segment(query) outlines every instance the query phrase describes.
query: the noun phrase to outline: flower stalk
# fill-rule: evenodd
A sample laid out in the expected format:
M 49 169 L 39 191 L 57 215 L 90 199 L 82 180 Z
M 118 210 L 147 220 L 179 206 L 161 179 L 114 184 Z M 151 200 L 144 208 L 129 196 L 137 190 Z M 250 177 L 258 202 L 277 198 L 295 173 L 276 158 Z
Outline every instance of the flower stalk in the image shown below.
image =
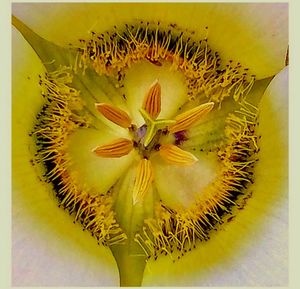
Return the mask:
M 131 254 L 129 251 L 129 246 L 120 246 L 112 247 L 112 252 L 117 263 L 118 268 L 119 272 L 120 284 L 121 287 L 140 287 L 142 284 L 144 272 L 146 265 L 146 260 L 145 256 L 141 254 L 137 255 Z

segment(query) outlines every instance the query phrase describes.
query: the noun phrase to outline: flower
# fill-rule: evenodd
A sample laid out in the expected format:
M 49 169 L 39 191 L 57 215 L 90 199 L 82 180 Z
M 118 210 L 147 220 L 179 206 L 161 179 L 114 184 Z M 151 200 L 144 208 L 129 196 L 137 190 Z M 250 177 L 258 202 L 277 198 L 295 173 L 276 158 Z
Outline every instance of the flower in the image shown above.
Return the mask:
M 40 170 L 44 170 L 38 166 L 27 165 L 30 158 L 34 163 L 33 153 L 37 141 L 40 145 L 38 160 L 43 162 L 50 154 L 47 139 L 53 133 L 61 151 L 65 149 L 66 133 L 55 134 L 61 128 L 71 129 L 75 122 L 79 129 L 68 141 L 68 153 L 72 156 L 63 165 L 70 165 L 74 174 L 63 178 L 65 191 L 60 187 L 63 196 L 60 203 L 70 210 L 67 204 L 72 202 L 72 196 L 68 193 L 73 183 L 68 180 L 76 180 L 82 191 L 92 187 L 101 192 L 118 190 L 118 199 L 115 200 L 114 207 L 119 224 L 106 208 L 111 208 L 110 200 L 96 196 L 106 213 L 100 215 L 108 221 L 114 233 L 108 241 L 106 235 L 99 237 L 97 224 L 83 215 L 94 206 L 87 201 L 82 210 L 74 206 L 76 220 L 83 216 L 86 229 L 97 235 L 101 241 L 111 246 L 120 241 L 135 240 L 151 255 L 153 249 L 155 257 L 158 256 L 151 242 L 160 236 L 156 229 L 150 230 L 157 224 L 151 218 L 152 211 L 135 210 L 135 215 L 132 215 L 132 205 L 155 202 L 155 191 L 150 188 L 153 179 L 162 199 L 161 213 L 167 216 L 174 214 L 174 208 L 183 218 L 186 208 L 191 206 L 199 196 L 192 191 L 196 183 L 203 190 L 216 176 L 214 172 L 220 170 L 219 162 L 214 159 L 208 159 L 197 153 L 199 167 L 179 167 L 165 164 L 159 159 L 161 157 L 174 160 L 175 148 L 186 146 L 190 158 L 194 154 L 189 150 L 195 147 L 195 142 L 203 141 L 202 129 L 205 138 L 220 145 L 220 142 L 214 139 L 214 135 L 223 139 L 224 128 L 219 124 L 223 123 L 228 112 L 231 113 L 227 120 L 232 125 L 226 126 L 225 134 L 235 140 L 227 146 L 228 150 L 225 149 L 217 156 L 225 162 L 229 157 L 232 160 L 231 148 L 237 149 L 235 135 L 251 141 L 251 154 L 256 154 L 260 147 L 259 160 L 253 171 L 255 173 L 255 184 L 252 187 L 252 197 L 250 191 L 240 201 L 239 208 L 248 203 L 240 213 L 224 218 L 227 223 L 208 242 L 202 242 L 194 252 L 187 253 L 186 256 L 173 264 L 173 259 L 161 257 L 157 261 L 150 259 L 144 274 L 144 284 L 171 285 L 173 277 L 167 275 L 172 271 L 181 276 L 181 282 L 186 285 L 271 285 L 285 283 L 287 273 L 278 263 L 284 264 L 286 247 L 281 248 L 275 268 L 269 269 L 272 275 L 275 269 L 278 280 L 270 281 L 259 273 L 257 276 L 246 278 L 243 272 L 254 270 L 253 258 L 247 258 L 247 252 L 251 252 L 248 243 L 257 251 L 262 250 L 258 245 L 253 246 L 254 235 L 263 236 L 259 228 L 266 220 L 266 212 L 276 212 L 276 208 L 282 208 L 285 193 L 281 200 L 280 193 L 286 192 L 286 165 L 284 161 L 286 155 L 287 144 L 278 142 L 280 135 L 288 130 L 284 127 L 286 124 L 286 114 L 281 121 L 280 116 L 286 113 L 286 97 L 283 93 L 276 97 L 278 91 L 271 88 L 277 85 L 283 89 L 286 87 L 287 68 L 270 82 L 270 78 L 283 68 L 287 48 L 286 17 L 286 6 L 275 4 L 256 5 L 229 4 L 48 4 L 51 9 L 46 11 L 57 16 L 56 21 L 51 17 L 44 19 L 43 13 L 46 4 L 14 4 L 14 13 L 37 32 L 47 39 L 59 44 L 75 43 L 76 39 L 87 38 L 86 30 L 91 28 L 99 33 L 111 30 L 114 25 L 123 27 L 124 24 L 140 20 L 141 30 L 147 29 L 148 25 L 164 26 L 156 21 L 166 22 L 175 30 L 185 28 L 184 32 L 192 35 L 193 39 L 206 39 L 208 35 L 210 47 L 219 52 L 219 55 L 211 56 L 206 40 L 197 49 L 206 56 L 208 55 L 212 65 L 216 65 L 219 58 L 229 65 L 215 78 L 204 76 L 209 72 L 209 65 L 205 65 L 202 76 L 205 84 L 192 82 L 195 78 L 189 64 L 185 66 L 176 50 L 171 58 L 172 65 L 179 66 L 188 80 L 189 90 L 179 84 L 183 82 L 182 75 L 175 70 L 171 75 L 169 71 L 160 73 L 161 101 L 158 92 L 154 92 L 154 103 L 163 103 L 161 105 L 151 105 L 146 96 L 142 111 L 138 100 L 142 91 L 147 91 L 157 71 L 164 71 L 155 53 L 164 53 L 164 51 L 142 54 L 143 46 L 136 55 L 115 50 L 123 56 L 118 59 L 118 53 L 113 68 L 121 72 L 123 68 L 132 65 L 124 75 L 120 74 L 121 84 L 124 83 L 130 114 L 122 108 L 122 102 L 110 107 L 111 100 L 96 106 L 101 115 L 91 114 L 97 121 L 92 121 L 98 130 L 85 129 L 90 120 L 87 115 L 77 113 L 78 119 L 69 124 L 68 118 L 59 118 L 59 126 L 53 122 L 51 127 L 40 120 L 39 113 L 45 101 L 36 96 L 40 94 L 40 88 L 36 84 L 41 81 L 46 90 L 43 92 L 72 107 L 72 110 L 80 110 L 85 105 L 90 108 L 96 104 L 87 98 L 84 101 L 92 103 L 76 102 L 78 94 L 88 94 L 105 99 L 116 95 L 114 87 L 104 79 L 91 74 L 89 70 L 85 70 L 87 76 L 82 76 L 85 85 L 77 85 L 75 91 L 71 85 L 74 75 L 68 69 L 53 69 L 60 56 L 59 50 L 53 63 L 53 56 L 46 53 L 48 62 L 43 59 L 44 64 L 50 70 L 44 79 L 37 76 L 43 74 L 41 64 L 34 54 L 27 46 L 28 53 L 31 53 L 30 63 L 19 65 L 25 61 L 16 50 L 21 48 L 15 43 L 14 60 L 19 68 L 13 68 L 16 76 L 21 66 L 36 73 L 24 74 L 29 76 L 21 81 L 15 78 L 19 85 L 14 84 L 14 184 L 16 193 L 14 193 L 14 229 L 17 240 L 14 252 L 18 256 L 21 247 L 39 247 L 40 237 L 44 231 L 50 241 L 51 248 L 63 248 L 57 253 L 66 256 L 73 250 L 76 251 L 83 247 L 75 245 L 84 241 L 90 256 L 84 265 L 89 269 L 80 274 L 75 272 L 70 279 L 73 281 L 64 279 L 70 267 L 64 265 L 67 257 L 57 258 L 63 268 L 62 282 L 74 282 L 77 285 L 83 277 L 92 285 L 95 268 L 95 257 L 103 254 L 97 253 L 92 242 L 69 226 L 60 222 L 69 223 L 68 216 L 57 210 L 48 200 L 49 195 L 45 192 L 53 189 L 42 180 L 39 180 Z M 190 105 L 196 106 L 195 92 L 202 88 L 210 100 L 222 107 L 218 110 L 216 109 L 203 119 L 213 127 L 200 126 L 201 133 L 199 132 L 199 126 L 193 131 L 193 127 L 187 136 L 186 128 L 172 133 L 172 122 L 163 122 L 163 127 L 158 129 L 159 117 L 178 120 L 178 108 L 186 96 L 190 96 Z M 84 41 L 79 48 L 79 60 L 73 69 L 83 69 L 91 63 L 86 60 L 87 54 L 92 60 L 91 64 L 98 74 L 110 73 L 107 65 L 102 64 L 109 58 L 95 47 L 112 43 L 102 39 L 96 40 L 93 37 L 87 45 Z M 263 139 L 260 141 L 250 132 L 240 134 L 232 128 L 236 122 L 240 128 L 241 119 L 249 121 L 256 118 L 257 110 L 248 100 L 259 99 L 268 85 L 270 85 L 262 98 L 262 104 L 259 104 L 261 124 L 259 127 Z M 122 267 L 123 261 L 134 266 L 135 258 L 131 258 L 132 253 L 140 253 L 140 247 L 129 243 L 131 253 L 128 257 L 121 249 L 111 249 L 117 260 L 122 280 L 129 276 L 138 278 L 139 272 L 133 276 Z M 143 158 L 139 161 L 138 171 L 143 173 L 134 173 L 129 163 L 136 161 L 136 152 L 144 157 L 148 146 L 154 141 L 153 152 L 156 144 L 159 144 L 159 158 L 149 161 Z M 280 103 L 281 110 L 277 113 L 278 124 L 283 126 L 270 134 L 270 118 L 264 114 L 271 114 L 273 102 Z M 238 118 L 232 113 L 236 109 L 234 100 L 226 101 L 232 90 L 237 102 L 248 92 L 247 102 L 240 102 L 243 118 Z M 32 232 L 32 228 L 20 228 L 20 215 L 28 227 L 26 219 L 35 216 L 33 222 L 37 222 L 37 217 L 41 218 L 41 224 Z M 201 260 L 198 270 L 203 272 L 200 280 L 190 279 L 191 273 L 181 269 L 193 271 L 195 260 Z M 133 239 L 130 234 L 138 228 L 140 230 L 144 220 L 144 213 L 150 221 L 145 234 L 139 233 Z M 242 65 L 255 74 L 255 79 L 246 72 L 244 79 L 240 74 L 240 66 L 231 62 L 232 59 L 242 62 Z M 275 159 L 280 164 L 272 166 L 273 154 L 266 157 L 272 150 L 267 145 L 278 145 L 276 153 L 281 156 Z M 284 221 L 281 226 L 276 223 L 276 229 L 282 230 L 282 237 L 272 250 L 277 250 L 286 235 Z M 166 144 L 161 144 L 156 132 L 161 133 L 166 126 L 171 134 L 166 135 Z M 59 105 L 43 112 L 46 117 L 54 115 L 58 112 L 63 114 Z M 161 271 L 151 283 L 151 273 L 168 265 L 165 277 Z M 15 276 L 33 276 L 33 279 L 37 278 L 36 274 L 28 272 L 20 274 L 20 266 L 16 265 Z M 28 110 L 24 110 L 27 99 L 20 97 L 28 86 L 28 99 L 32 101 Z M 136 28 L 127 28 L 127 33 L 137 35 L 130 38 L 135 40 L 142 36 Z M 169 246 L 170 236 L 161 242 L 168 242 L 159 249 L 164 249 L 167 254 L 171 253 Z M 146 55 L 147 64 L 133 65 L 135 61 Z M 77 268 L 81 262 L 82 250 L 79 256 L 73 256 Z M 132 186 L 136 196 L 132 202 L 132 194 L 128 196 L 128 186 Z M 112 186 L 119 175 L 126 175 L 115 187 Z M 271 186 L 262 186 L 263 181 L 259 181 L 268 177 Z M 137 129 L 126 130 L 133 119 Z M 43 54 L 39 47 L 41 46 L 31 43 L 39 55 Z M 223 204 L 219 199 L 214 199 L 214 206 L 221 207 Z M 117 154 L 108 154 L 121 144 L 122 151 L 117 149 Z M 244 265 L 238 271 L 234 267 L 239 261 Z M 137 261 L 142 274 L 144 260 Z M 33 22 L 40 17 L 44 20 L 35 26 Z M 88 13 L 84 21 L 73 21 Z M 107 259 L 111 258 L 108 251 L 101 251 Z M 185 236 L 178 244 L 190 236 L 189 233 L 179 233 Z M 248 180 L 252 171 L 243 171 Z M 30 237 L 38 242 L 28 242 L 27 231 Z M 235 166 L 231 169 L 237 171 L 245 168 Z M 205 232 L 200 234 L 200 239 L 208 237 Z M 68 236 L 68 238 L 60 241 L 57 236 Z M 228 271 L 219 267 L 230 264 Z M 223 80 L 216 85 L 211 79 Z M 51 178 L 52 186 L 60 186 Z M 187 40 L 178 35 L 178 42 Z M 62 12 L 72 7 L 72 13 Z M 244 35 L 237 37 L 237 32 L 242 31 Z M 49 172 L 60 172 L 60 167 Z M 99 182 L 99 171 L 104 182 Z M 118 230 L 121 228 L 125 230 L 125 235 Z M 72 35 L 68 23 L 72 23 Z M 49 254 L 43 254 L 49 262 Z M 43 262 L 39 253 L 37 260 Z M 247 160 L 250 166 L 254 159 Z M 44 284 L 49 284 L 49 280 L 44 279 Z M 181 150 L 179 155 L 187 157 Z M 103 156 L 114 156 L 114 160 Z M 31 253 L 37 252 L 35 250 L 25 250 Z M 28 12 L 31 19 L 25 19 Z M 219 221 L 218 215 L 211 215 Z M 215 132 L 211 136 L 206 131 Z M 128 133 L 133 134 L 133 138 L 128 137 Z M 93 154 L 94 144 L 98 144 Z M 193 49 L 192 46 L 185 46 L 187 49 Z M 29 137 L 28 134 L 32 131 L 35 133 Z M 134 223 L 127 218 L 132 216 Z M 183 253 L 186 247 L 179 248 Z M 113 32 L 109 35 L 115 40 Z M 189 112 L 188 106 L 182 108 Z M 149 232 L 153 235 L 147 240 Z M 63 102 L 62 95 L 68 100 Z M 272 102 L 266 103 L 271 96 Z M 103 18 L 99 18 L 99 9 Z M 221 119 L 221 121 L 212 121 L 212 119 Z M 158 90 L 158 83 L 153 85 Z M 136 144 L 140 149 L 133 149 Z M 153 174 L 151 167 L 156 168 Z M 117 13 L 118 17 L 110 17 Z M 147 20 L 153 24 L 145 24 Z M 161 31 L 157 27 L 153 31 Z M 132 56 L 124 60 L 122 57 Z M 270 198 L 270 190 L 274 200 Z M 66 247 L 57 243 L 65 243 Z M 51 28 L 48 35 L 47 27 Z M 25 180 L 24 173 L 29 177 Z M 167 48 L 169 42 L 164 42 Z M 200 145 L 205 148 L 205 142 Z M 174 238 L 179 238 L 179 235 L 174 235 Z M 104 59 L 98 62 L 99 57 Z M 272 183 L 275 178 L 278 182 Z M 203 181 L 198 176 L 203 176 Z M 49 33 L 55 31 L 55 35 Z M 197 63 L 194 55 L 194 63 Z

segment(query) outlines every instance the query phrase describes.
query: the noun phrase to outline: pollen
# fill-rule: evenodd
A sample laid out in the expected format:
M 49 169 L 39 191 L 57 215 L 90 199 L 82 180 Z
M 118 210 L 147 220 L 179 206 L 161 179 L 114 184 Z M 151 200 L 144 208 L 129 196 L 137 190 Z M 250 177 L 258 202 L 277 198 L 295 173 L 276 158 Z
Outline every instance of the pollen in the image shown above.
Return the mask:
M 124 138 L 120 138 L 113 141 L 109 144 L 99 146 L 92 150 L 98 156 L 106 158 L 119 158 L 128 154 L 133 148 L 133 142 L 130 140 Z
M 145 96 L 144 99 L 142 108 L 152 117 L 150 118 L 156 119 L 158 116 L 161 110 L 161 87 L 157 79 L 151 86 L 149 90 Z
M 199 160 L 192 154 L 188 152 L 183 150 L 176 146 L 171 144 L 165 144 L 160 146 L 159 151 L 161 157 L 167 162 L 174 165 L 183 166 L 188 166 L 192 165 Z
M 97 240 L 100 245 L 100 243 L 107 246 L 124 242 L 128 238 L 119 226 L 112 208 L 112 195 L 110 191 L 105 195 L 100 195 L 95 191 L 91 189 L 85 189 L 77 185 L 73 175 L 69 169 L 69 165 L 71 160 L 67 150 L 68 136 L 78 129 L 86 128 L 90 126 L 91 119 L 84 109 L 85 105 L 83 101 L 80 97 L 80 92 L 71 87 L 72 79 L 72 73 L 70 68 L 66 67 L 62 67 L 61 69 L 47 74 L 39 79 L 43 90 L 42 94 L 45 99 L 45 103 L 41 111 L 37 116 L 37 122 L 32 134 L 35 139 L 37 147 L 36 157 L 36 161 L 43 164 L 45 168 L 45 173 L 42 177 L 47 183 L 51 183 L 60 206 L 69 212 L 74 217 L 74 221 L 80 222 L 85 230 L 88 230 Z
M 214 102 L 210 102 L 203 104 L 196 107 L 176 116 L 175 119 L 176 123 L 174 125 L 170 126 L 169 130 L 172 134 L 177 132 L 186 130 L 190 128 L 195 124 L 205 115 L 209 112 L 211 111 L 214 106 Z
M 142 159 L 139 163 L 137 168 L 136 177 L 134 182 L 133 193 L 133 205 L 135 205 L 142 202 L 144 198 L 145 195 L 149 189 L 153 180 L 153 171 L 152 166 L 150 161 L 146 159 Z
M 127 113 L 119 108 L 109 104 L 105 103 L 96 103 L 95 106 L 98 111 L 106 118 L 112 122 L 124 128 L 127 128 L 131 126 L 131 119 Z
M 246 69 L 242 68 L 241 64 L 230 61 L 226 66 L 222 66 L 220 56 L 209 47 L 207 39 L 197 40 L 191 40 L 195 37 L 186 31 L 182 31 L 177 27 L 175 30 L 172 25 L 166 25 L 148 22 L 142 22 L 131 25 L 125 25 L 125 27 L 121 27 L 112 32 L 108 31 L 99 35 L 93 33 L 92 38 L 88 41 L 81 42 L 78 48 L 78 56 L 74 68 L 84 70 L 91 64 L 96 72 L 102 75 L 115 75 L 116 78 L 122 78 L 127 68 L 140 61 L 147 59 L 152 63 L 161 65 L 164 61 L 172 64 L 172 69 L 182 71 L 186 78 L 186 85 L 189 91 L 188 94 L 191 99 L 198 98 L 199 94 L 203 94 L 211 101 L 218 103 L 222 102 L 226 97 L 233 96 L 237 100 L 243 99 L 251 89 L 255 80 L 255 76 L 249 76 Z

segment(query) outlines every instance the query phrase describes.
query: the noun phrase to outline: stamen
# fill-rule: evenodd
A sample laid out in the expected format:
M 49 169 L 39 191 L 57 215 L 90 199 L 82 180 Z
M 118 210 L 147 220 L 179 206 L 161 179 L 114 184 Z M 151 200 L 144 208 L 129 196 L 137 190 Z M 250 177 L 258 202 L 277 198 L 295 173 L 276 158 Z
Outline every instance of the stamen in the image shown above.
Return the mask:
M 192 154 L 177 147 L 177 146 L 170 144 L 163 144 L 165 145 L 161 145 L 159 151 L 162 158 L 169 163 L 172 164 L 180 166 L 189 166 L 193 164 L 199 160 Z
M 97 156 L 107 158 L 119 158 L 126 155 L 133 149 L 133 145 L 132 141 L 125 138 L 120 138 L 115 140 L 111 143 L 106 145 L 102 145 L 97 147 L 93 149 L 93 152 L 95 152 Z
M 190 128 L 203 116 L 212 110 L 214 104 L 213 102 L 209 102 L 198 106 L 183 113 L 175 117 L 176 123 L 169 128 L 169 131 L 172 133 L 189 129 Z
M 151 86 L 149 90 L 145 96 L 144 99 L 142 107 L 153 119 L 156 119 L 158 116 L 161 110 L 161 87 L 157 79 Z
M 162 31 L 158 24 L 150 25 L 141 23 L 137 26 L 133 25 L 125 25 L 125 29 L 121 32 L 116 29 L 111 32 L 107 32 L 94 37 L 88 41 L 81 42 L 78 48 L 80 53 L 75 63 L 75 70 L 81 70 L 84 72 L 91 63 L 96 72 L 102 75 L 110 75 L 116 72 L 123 72 L 133 64 L 145 59 L 156 65 L 162 65 L 163 61 L 171 62 L 172 69 L 181 70 L 184 74 L 186 78 L 189 98 L 192 99 L 203 93 L 208 99 L 217 103 L 221 102 L 227 97 L 233 96 L 236 101 L 244 99 L 255 79 L 242 69 L 241 65 L 230 60 L 228 64 L 222 69 L 220 56 L 209 47 L 207 37 L 197 42 L 190 41 L 193 33 L 183 32 L 177 27 L 171 25 L 169 31 Z
M 126 112 L 119 108 L 109 104 L 105 103 L 96 103 L 95 106 L 98 111 L 106 118 L 116 124 L 124 128 L 127 128 L 131 126 L 131 121 L 132 121 L 130 117 Z
M 59 202 L 59 206 L 64 208 L 70 215 L 74 213 L 74 222 L 77 221 L 81 223 L 84 230 L 89 230 L 92 235 L 97 239 L 98 244 L 108 245 L 122 243 L 128 238 L 117 222 L 113 208 L 112 195 L 108 192 L 104 195 L 100 195 L 94 190 L 83 185 L 78 186 L 75 180 L 75 173 L 71 175 L 69 171 L 71 159 L 66 150 L 66 144 L 70 135 L 77 129 L 90 126 L 91 122 L 90 118 L 84 109 L 84 103 L 79 96 L 79 92 L 70 86 L 72 82 L 72 70 L 67 67 L 63 67 L 58 70 L 46 73 L 45 77 L 40 77 L 40 83 L 43 89 L 43 95 L 45 99 L 45 103 L 42 109 L 37 116 L 37 121 L 33 133 L 36 139 L 37 151 L 35 158 L 38 163 L 43 163 L 45 167 L 45 174 L 41 177 L 47 182 L 52 183 L 55 190 L 55 194 Z
M 134 182 L 133 193 L 133 205 L 135 205 L 140 202 L 142 202 L 144 197 L 148 190 L 153 180 L 153 172 L 152 168 L 151 163 L 150 161 L 146 159 L 142 159 L 139 164 L 137 170 L 137 174 Z

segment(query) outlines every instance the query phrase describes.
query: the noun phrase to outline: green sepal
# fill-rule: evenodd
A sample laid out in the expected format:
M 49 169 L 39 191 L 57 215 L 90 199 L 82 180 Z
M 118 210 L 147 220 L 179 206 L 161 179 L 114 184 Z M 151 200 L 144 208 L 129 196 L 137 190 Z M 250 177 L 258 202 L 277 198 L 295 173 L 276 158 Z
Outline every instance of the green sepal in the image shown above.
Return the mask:
M 223 145 L 226 138 L 225 133 L 226 119 L 229 114 L 235 113 L 240 110 L 241 107 L 239 102 L 235 101 L 232 97 L 229 97 L 219 104 L 216 104 L 214 109 L 209 113 L 195 126 L 188 130 L 187 134 L 188 140 L 182 144 L 182 148 L 197 154 L 202 152 L 206 153 L 212 151 L 219 148 Z M 247 96 L 247 102 L 257 107 L 258 107 L 260 101 L 265 90 L 268 86 L 272 78 L 267 78 L 255 82 L 251 91 Z M 184 107 L 184 110 L 194 106 L 199 105 L 192 102 L 186 107 L 188 108 Z M 202 103 L 208 100 L 202 99 Z M 198 102 L 201 101 L 201 98 L 196 101 Z
M 137 164 L 134 163 L 128 170 L 128 171 L 119 181 L 114 188 L 118 193 L 114 203 L 114 208 L 118 222 L 126 234 L 127 240 L 122 244 L 114 245 L 110 248 L 116 260 L 120 275 L 120 286 L 140 286 L 143 279 L 143 274 L 146 264 L 147 255 L 135 240 L 136 233 L 142 233 L 145 219 L 153 217 L 154 211 L 153 205 L 154 203 L 154 195 L 152 191 L 147 192 L 143 202 L 140 202 L 134 205 L 132 194 L 133 184 L 136 173 Z
M 12 23 L 23 36 L 26 40 L 32 47 L 35 51 L 41 60 L 47 71 L 50 72 L 57 70 L 61 66 L 69 66 L 75 58 L 75 53 L 67 48 L 60 47 L 54 44 L 53 43 L 42 38 L 29 28 L 24 23 L 14 16 L 12 16 Z
M 95 102 L 122 102 L 123 100 L 121 92 L 115 87 L 113 79 L 106 76 L 97 74 L 94 70 L 89 67 L 84 70 L 79 70 L 76 74 L 74 69 L 73 72 L 73 76 L 72 87 L 79 91 L 86 104 L 88 110 L 96 119 L 99 116 L 94 107 Z M 15 16 L 12 16 L 12 23 L 32 47 L 39 57 L 48 72 L 53 72 L 65 67 L 73 68 L 75 64 L 78 51 L 73 48 L 67 48 L 61 47 L 39 36 Z

